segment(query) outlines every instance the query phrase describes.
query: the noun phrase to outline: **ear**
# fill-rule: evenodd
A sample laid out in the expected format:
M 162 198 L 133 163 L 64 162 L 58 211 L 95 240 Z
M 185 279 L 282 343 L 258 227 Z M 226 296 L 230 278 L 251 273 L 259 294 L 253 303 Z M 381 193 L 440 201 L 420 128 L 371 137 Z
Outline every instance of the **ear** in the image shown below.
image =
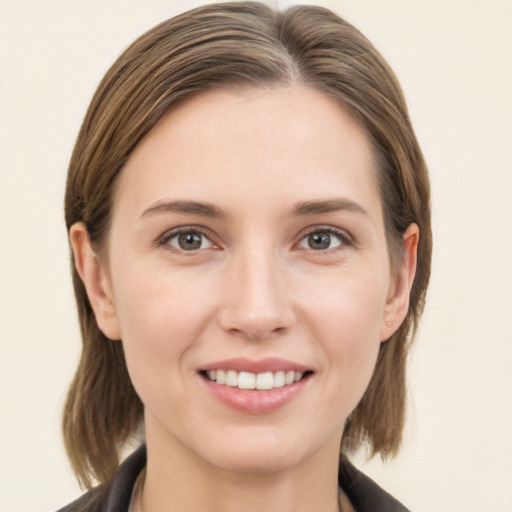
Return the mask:
M 381 341 L 385 341 L 391 337 L 401 325 L 408 311 L 410 293 L 416 272 L 417 258 L 417 250 L 419 238 L 419 229 L 417 225 L 413 223 L 407 229 L 403 236 L 402 247 L 402 262 L 398 274 L 394 276 L 391 283 L 382 323 L 380 337 Z
M 117 317 L 113 300 L 109 277 L 105 266 L 100 262 L 99 258 L 92 247 L 86 226 L 82 222 L 73 224 L 70 230 L 70 239 L 74 256 L 75 266 L 78 273 L 83 282 L 98 325 L 102 332 L 109 338 L 113 340 L 120 340 L 121 336 Z

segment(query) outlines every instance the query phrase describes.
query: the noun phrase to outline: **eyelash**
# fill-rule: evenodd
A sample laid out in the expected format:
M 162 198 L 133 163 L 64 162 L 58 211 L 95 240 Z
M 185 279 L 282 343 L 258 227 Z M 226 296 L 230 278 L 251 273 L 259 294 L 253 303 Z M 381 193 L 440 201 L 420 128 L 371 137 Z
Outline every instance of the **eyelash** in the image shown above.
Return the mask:
M 315 254 L 321 255 L 326 254 L 332 253 L 333 251 L 340 250 L 344 248 L 354 246 L 355 242 L 352 236 L 348 234 L 345 230 L 331 226 L 315 226 L 307 230 L 301 237 L 297 245 L 299 244 L 309 236 L 316 233 L 326 233 L 337 238 L 340 242 L 339 246 L 334 247 L 323 250 L 305 249 L 311 251 Z
M 315 226 L 302 233 L 298 242 L 294 244 L 295 247 L 302 243 L 308 236 L 317 233 L 322 234 L 326 233 L 337 238 L 341 243 L 333 248 L 328 248 L 324 250 L 315 250 L 311 248 L 303 248 L 319 255 L 331 253 L 339 248 L 350 247 L 355 245 L 354 239 L 344 230 L 330 226 Z M 181 235 L 192 234 L 198 234 L 206 238 L 212 246 L 218 248 L 218 244 L 213 241 L 211 235 L 201 228 L 193 226 L 189 226 L 181 228 L 175 228 L 166 232 L 157 239 L 156 245 L 160 247 L 166 246 L 171 250 L 185 254 L 192 255 L 203 249 L 189 250 L 189 251 L 169 246 L 169 241 Z
M 170 246 L 169 242 L 173 239 L 181 235 L 194 234 L 198 234 L 202 236 L 210 242 L 214 247 L 218 245 L 212 240 L 213 237 L 202 229 L 198 227 L 192 226 L 186 226 L 188 227 L 176 228 L 166 232 L 161 236 L 157 240 L 156 245 L 160 247 L 167 246 L 168 250 L 173 250 L 182 254 L 196 254 L 197 250 L 201 250 L 202 249 L 192 250 L 187 251 Z

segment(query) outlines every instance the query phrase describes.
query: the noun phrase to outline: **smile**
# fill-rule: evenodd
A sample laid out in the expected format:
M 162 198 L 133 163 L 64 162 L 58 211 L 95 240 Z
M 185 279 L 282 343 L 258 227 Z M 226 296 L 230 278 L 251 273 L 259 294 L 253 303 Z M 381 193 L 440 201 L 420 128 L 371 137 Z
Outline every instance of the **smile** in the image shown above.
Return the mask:
M 270 390 L 277 388 L 288 386 L 299 381 L 304 377 L 305 373 L 298 371 L 282 371 L 258 373 L 243 371 L 238 372 L 234 370 L 219 370 L 209 370 L 204 372 L 206 378 L 218 384 L 245 390 Z
M 198 374 L 212 395 L 222 403 L 232 409 L 247 414 L 264 414 L 273 412 L 291 402 L 304 393 L 309 386 L 315 373 L 314 369 L 297 362 L 279 358 L 270 357 L 258 360 L 243 358 L 233 358 L 209 362 L 203 367 L 198 369 Z

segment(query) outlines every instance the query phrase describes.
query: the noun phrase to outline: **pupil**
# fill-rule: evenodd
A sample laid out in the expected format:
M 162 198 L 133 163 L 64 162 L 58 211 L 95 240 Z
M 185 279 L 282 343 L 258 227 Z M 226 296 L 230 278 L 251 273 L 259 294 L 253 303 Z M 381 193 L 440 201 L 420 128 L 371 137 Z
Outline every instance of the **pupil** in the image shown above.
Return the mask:
M 196 233 L 186 233 L 180 235 L 178 240 L 180 248 L 187 250 L 193 250 L 201 248 L 201 235 Z
M 308 240 L 310 247 L 314 249 L 325 249 L 329 248 L 330 244 L 330 235 L 327 233 L 314 233 L 309 235 Z

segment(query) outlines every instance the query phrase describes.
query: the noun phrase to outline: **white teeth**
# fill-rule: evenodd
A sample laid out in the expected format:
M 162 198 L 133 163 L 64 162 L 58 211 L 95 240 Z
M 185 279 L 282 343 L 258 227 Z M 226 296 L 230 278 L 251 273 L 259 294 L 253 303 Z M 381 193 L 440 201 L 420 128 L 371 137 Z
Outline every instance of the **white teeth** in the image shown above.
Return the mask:
M 217 383 L 246 390 L 270 390 L 292 384 L 301 380 L 304 374 L 303 372 L 287 371 L 278 371 L 274 373 L 270 372 L 266 372 L 257 374 L 249 372 L 237 372 L 233 370 L 223 371 L 225 370 L 208 370 L 206 373 L 207 378 Z
M 274 387 L 281 387 L 285 385 L 285 372 L 283 371 L 279 371 L 274 374 Z
M 257 375 L 256 380 L 256 388 L 259 390 L 266 390 L 273 389 L 274 385 L 274 377 L 272 373 L 271 372 L 267 372 L 265 373 L 261 373 Z
M 240 372 L 238 375 L 238 387 L 241 389 L 255 389 L 256 385 L 256 377 L 254 373 L 246 372 Z
M 236 371 L 230 370 L 226 373 L 225 385 L 232 387 L 237 387 L 238 385 L 238 375 Z

